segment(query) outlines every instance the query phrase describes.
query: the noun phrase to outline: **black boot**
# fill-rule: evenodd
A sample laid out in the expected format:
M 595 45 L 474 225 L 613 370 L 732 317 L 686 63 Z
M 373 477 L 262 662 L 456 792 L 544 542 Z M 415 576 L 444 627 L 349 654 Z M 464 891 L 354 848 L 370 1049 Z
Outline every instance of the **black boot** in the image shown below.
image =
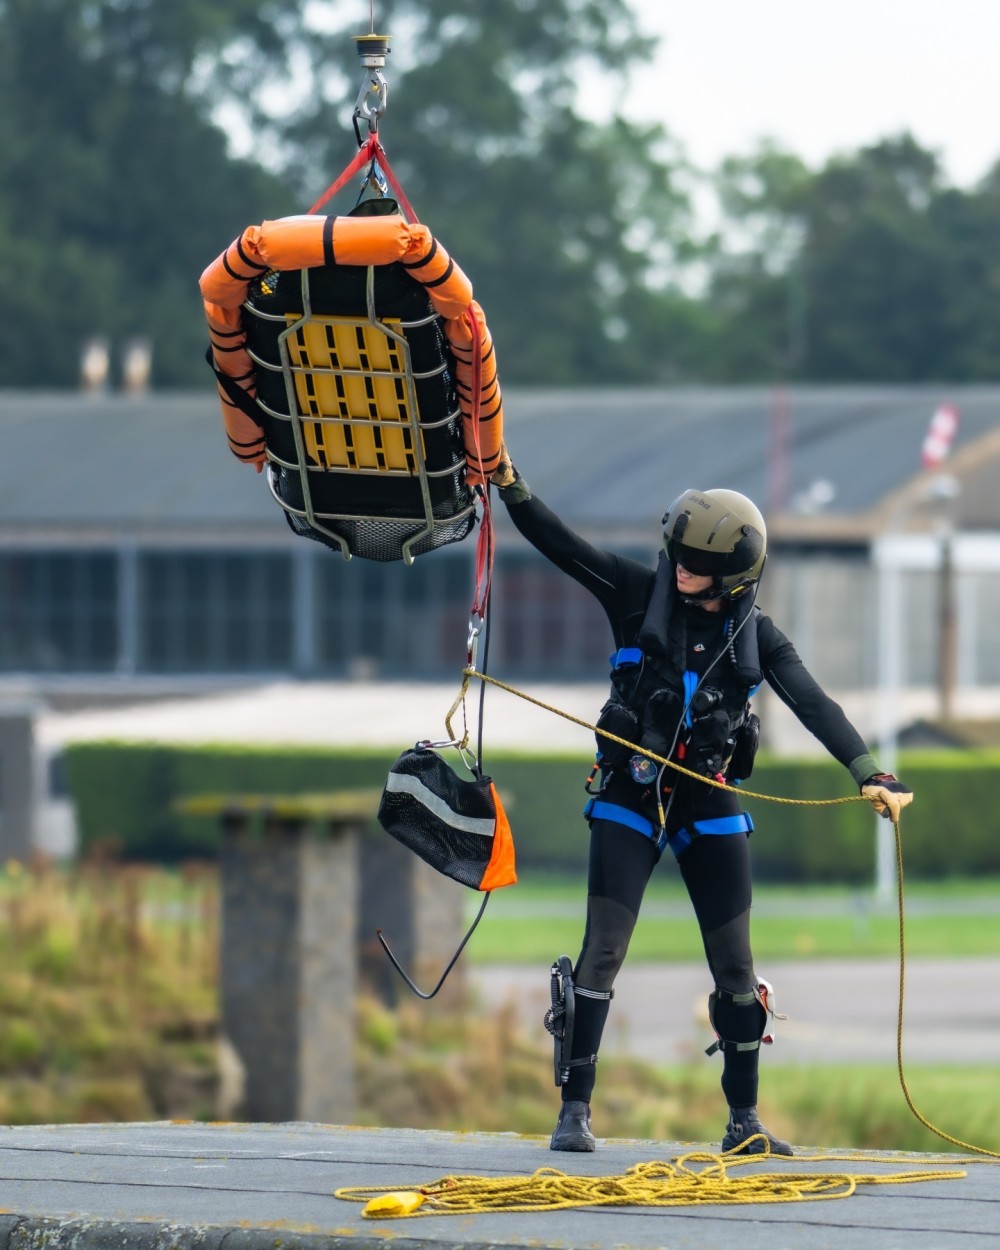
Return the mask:
M 590 1128 L 590 1107 L 588 1102 L 576 1100 L 569 1100 L 562 1103 L 558 1121 L 550 1141 L 550 1149 L 558 1151 L 591 1152 L 596 1149 L 596 1140 Z
M 791 1156 L 794 1152 L 790 1144 L 773 1136 L 762 1124 L 758 1116 L 756 1107 L 730 1107 L 730 1117 L 721 1147 L 722 1152 L 744 1149 L 745 1154 L 765 1154 L 769 1145 L 771 1155 Z M 758 1134 L 763 1135 L 763 1140 L 759 1138 L 742 1147 L 744 1142 Z

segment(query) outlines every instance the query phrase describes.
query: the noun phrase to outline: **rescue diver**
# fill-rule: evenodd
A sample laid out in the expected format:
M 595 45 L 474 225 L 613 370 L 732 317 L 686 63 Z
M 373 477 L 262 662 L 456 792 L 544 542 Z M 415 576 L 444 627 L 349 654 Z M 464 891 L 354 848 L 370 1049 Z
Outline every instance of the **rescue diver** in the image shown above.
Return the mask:
M 663 546 L 655 571 L 634 560 L 596 548 L 568 528 L 530 489 L 503 447 L 500 467 L 492 479 L 515 527 L 543 555 L 593 594 L 607 613 L 614 640 L 610 695 L 596 726 L 717 781 L 739 782 L 750 775 L 760 726 L 748 700 L 764 680 L 849 773 L 879 814 L 895 819 L 912 798 L 911 789 L 882 770 L 845 714 L 806 670 L 791 642 L 754 603 L 766 558 L 766 528 L 760 512 L 748 498 L 732 490 L 684 490 L 663 516 Z M 753 826 L 734 792 L 703 784 L 598 734 L 597 759 L 585 815 L 591 830 L 585 931 L 576 964 L 563 957 L 552 966 L 552 1007 L 545 1020 L 556 1041 L 555 1072 L 563 1101 L 549 1148 L 560 1151 L 594 1151 L 590 1106 L 601 1038 L 647 882 L 665 848 L 672 851 L 694 908 L 714 986 L 709 996 L 709 1015 L 723 1058 L 722 1089 L 730 1109 L 721 1149 L 792 1155 L 792 1146 L 769 1132 L 758 1117 L 758 1060 L 773 1006 L 771 990 L 755 973 L 750 942 L 751 871 L 748 838 Z

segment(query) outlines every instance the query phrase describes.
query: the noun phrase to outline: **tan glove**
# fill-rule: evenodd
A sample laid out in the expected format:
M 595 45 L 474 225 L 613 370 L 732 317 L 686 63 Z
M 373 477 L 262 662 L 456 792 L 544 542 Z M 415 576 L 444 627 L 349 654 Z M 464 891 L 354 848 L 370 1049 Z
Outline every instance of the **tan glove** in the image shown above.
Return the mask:
M 861 788 L 861 794 L 870 801 L 875 811 L 884 818 L 891 819 L 894 823 L 898 822 L 902 808 L 912 802 L 913 794 L 909 787 L 899 781 L 891 774 L 877 774 L 868 778 Z
M 499 488 L 509 487 L 515 482 L 517 475 L 510 458 L 509 453 L 503 441 L 500 450 L 500 461 L 498 466 L 491 476 L 491 482 Z

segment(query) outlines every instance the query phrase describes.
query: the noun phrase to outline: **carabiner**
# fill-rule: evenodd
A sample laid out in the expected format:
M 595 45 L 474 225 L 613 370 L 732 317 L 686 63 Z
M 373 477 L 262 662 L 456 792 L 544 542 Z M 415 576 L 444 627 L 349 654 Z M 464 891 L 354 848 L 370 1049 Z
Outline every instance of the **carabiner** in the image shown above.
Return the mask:
M 602 773 L 601 782 L 597 789 L 592 788 L 594 781 L 601 769 L 600 758 L 596 759 L 588 776 L 585 781 L 584 788 L 587 794 L 595 796 L 602 794 L 605 786 L 605 778 Z
M 452 737 L 442 740 L 420 740 L 415 745 L 416 749 L 435 750 L 447 748 L 455 748 L 459 753 L 463 763 L 472 777 L 478 779 L 481 775 L 481 770 L 475 757 L 468 748 L 468 734 L 461 740 Z
M 483 617 L 474 612 L 470 615 L 467 642 L 467 668 L 474 669 L 478 647 L 478 640 L 483 624 Z
M 388 182 L 379 164 L 377 158 L 373 158 L 361 182 L 361 189 L 360 194 L 362 198 L 367 190 L 371 192 L 371 198 L 383 199 L 388 196 L 389 187 Z

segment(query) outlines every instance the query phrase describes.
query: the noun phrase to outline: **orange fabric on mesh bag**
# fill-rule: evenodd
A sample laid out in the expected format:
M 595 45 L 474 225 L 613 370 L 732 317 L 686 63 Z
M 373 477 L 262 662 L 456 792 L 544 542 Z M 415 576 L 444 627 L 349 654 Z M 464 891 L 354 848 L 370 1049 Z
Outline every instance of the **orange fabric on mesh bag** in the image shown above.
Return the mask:
M 516 883 L 515 853 L 513 840 L 509 822 L 494 783 L 490 782 L 490 790 L 496 810 L 496 824 L 493 840 L 493 847 L 490 859 L 482 878 L 477 888 L 481 891 L 486 891 Z

